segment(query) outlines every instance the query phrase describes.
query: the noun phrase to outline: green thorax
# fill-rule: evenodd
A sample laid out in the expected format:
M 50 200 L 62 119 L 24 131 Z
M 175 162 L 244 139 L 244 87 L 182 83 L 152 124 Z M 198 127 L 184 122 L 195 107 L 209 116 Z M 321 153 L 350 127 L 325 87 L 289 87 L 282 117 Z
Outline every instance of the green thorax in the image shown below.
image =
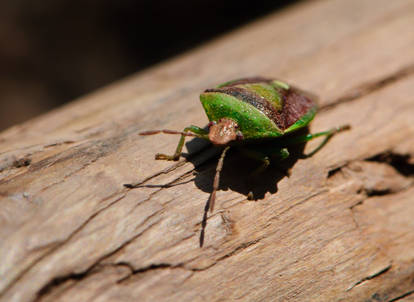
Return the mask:
M 231 118 L 237 122 L 245 139 L 258 139 L 270 137 L 277 137 L 289 132 L 299 129 L 307 125 L 313 118 L 316 112 L 316 103 L 299 91 L 280 81 L 261 78 L 248 78 L 224 83 L 213 89 L 208 89 L 199 97 L 210 121 L 218 121 L 222 118 Z

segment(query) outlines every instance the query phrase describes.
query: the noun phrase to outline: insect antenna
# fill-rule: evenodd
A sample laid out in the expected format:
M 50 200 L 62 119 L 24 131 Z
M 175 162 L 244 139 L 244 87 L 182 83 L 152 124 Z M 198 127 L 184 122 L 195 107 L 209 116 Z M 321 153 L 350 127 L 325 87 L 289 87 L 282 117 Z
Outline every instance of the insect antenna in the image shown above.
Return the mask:
M 218 162 L 216 169 L 216 173 L 214 179 L 213 185 L 213 189 L 208 202 L 210 211 L 211 212 L 213 211 L 216 197 L 216 191 L 218 190 L 219 184 L 220 174 L 223 167 L 223 164 L 226 153 L 229 150 L 230 146 L 227 146 L 223 151 Z
M 161 133 L 168 134 L 177 134 L 187 136 L 197 136 L 196 134 L 189 132 L 178 131 L 165 129 L 161 129 L 163 130 L 151 130 L 140 132 L 139 135 L 143 135 L 144 136 L 149 135 L 153 135 Z

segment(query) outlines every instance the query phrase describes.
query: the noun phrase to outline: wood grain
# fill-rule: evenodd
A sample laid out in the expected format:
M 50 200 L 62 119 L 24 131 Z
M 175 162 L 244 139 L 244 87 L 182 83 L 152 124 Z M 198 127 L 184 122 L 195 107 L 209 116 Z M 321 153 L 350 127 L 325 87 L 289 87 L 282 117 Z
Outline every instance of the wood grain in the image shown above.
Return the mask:
M 303 2 L 244 27 L 181 56 L 123 80 L 31 121 L 11 128 L 0 134 L 0 301 L 6 301 L 399 301 L 413 301 L 414 293 L 414 36 L 410 30 L 414 23 L 414 1 L 331 0 Z M 216 163 L 216 150 L 197 140 L 189 140 L 187 148 L 193 156 L 175 163 L 153 160 L 155 152 L 173 152 L 178 138 L 172 135 L 138 136 L 139 131 L 154 129 L 181 129 L 190 124 L 205 125 L 207 120 L 197 99 L 202 90 L 227 80 L 252 75 L 277 77 L 319 95 L 321 110 L 310 127 L 313 132 L 349 123 L 353 129 L 336 136 L 314 156 L 272 166 L 254 187 L 257 201 L 247 201 L 246 177 L 255 165 L 232 151 L 226 159 L 215 211 L 208 218 L 204 248 L 198 246 L 204 206 L 209 196 Z M 137 181 L 143 185 L 139 189 L 126 189 L 122 184 Z M 320 142 L 311 142 L 304 148 L 309 153 Z

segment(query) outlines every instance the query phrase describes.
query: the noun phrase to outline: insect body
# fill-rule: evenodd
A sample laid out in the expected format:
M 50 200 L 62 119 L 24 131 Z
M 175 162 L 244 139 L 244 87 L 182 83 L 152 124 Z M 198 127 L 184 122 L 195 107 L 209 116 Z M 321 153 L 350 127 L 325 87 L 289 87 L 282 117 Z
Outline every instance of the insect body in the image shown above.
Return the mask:
M 316 101 L 307 94 L 280 81 L 259 77 L 235 80 L 219 85 L 215 88 L 206 90 L 200 95 L 200 99 L 209 120 L 208 130 L 195 126 L 186 127 L 183 131 L 163 130 L 144 131 L 140 135 L 151 135 L 161 133 L 182 135 L 174 155 L 156 154 L 155 158 L 159 160 L 179 160 L 186 136 L 193 136 L 208 140 L 213 144 L 224 148 L 217 165 L 212 191 L 207 206 L 212 212 L 214 205 L 216 192 L 219 186 L 219 179 L 226 153 L 230 147 L 235 146 L 244 149 L 244 153 L 262 162 L 256 173 L 262 171 L 269 165 L 271 157 L 275 155 L 282 159 L 288 158 L 289 153 L 286 147 L 292 145 L 306 142 L 320 136 L 330 137 L 336 133 L 349 128 L 349 126 L 336 127 L 330 130 L 313 134 L 297 135 L 290 134 L 296 130 L 306 127 L 315 116 L 317 109 Z M 258 146 L 264 141 L 274 146 L 270 149 L 262 150 Z M 131 184 L 126 184 L 127 187 L 135 187 Z

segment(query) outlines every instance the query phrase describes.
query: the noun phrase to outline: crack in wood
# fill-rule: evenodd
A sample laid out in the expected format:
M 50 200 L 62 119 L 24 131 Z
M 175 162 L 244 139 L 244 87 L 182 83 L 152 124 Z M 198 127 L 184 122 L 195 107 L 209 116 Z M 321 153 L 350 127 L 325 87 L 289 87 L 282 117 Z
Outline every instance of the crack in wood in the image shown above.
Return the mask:
M 217 259 L 214 264 L 206 268 L 209 268 L 214 265 L 223 260 L 233 256 L 239 253 L 249 247 L 258 244 L 262 239 L 266 238 L 263 236 L 255 239 L 241 244 L 228 253 L 224 255 Z
M 42 147 L 45 148 L 50 148 L 54 147 L 68 144 L 72 144 L 76 142 L 77 141 L 71 140 L 62 140 L 64 141 L 60 141 L 47 144 Z
M 364 185 L 355 192 L 355 193 L 364 195 L 364 200 L 361 200 L 349 207 L 352 211 L 356 207 L 362 205 L 364 201 L 370 198 L 375 197 L 388 195 L 395 194 L 405 191 L 412 187 L 414 184 L 414 164 L 411 163 L 411 154 L 400 154 L 390 151 L 386 151 L 375 155 L 368 158 L 364 159 L 365 162 L 376 162 L 388 165 L 390 167 L 399 175 L 407 179 L 413 179 L 413 181 L 408 185 L 404 187 L 394 188 L 396 187 L 374 188 L 369 188 Z M 338 174 L 342 172 L 344 168 L 349 167 L 352 163 L 358 161 L 350 161 L 345 164 L 334 168 L 328 171 L 327 175 L 327 179 L 333 178 Z
M 112 251 L 106 254 L 101 257 L 91 265 L 91 267 L 95 266 L 106 259 L 110 257 L 123 250 L 124 249 L 135 240 L 141 236 L 148 230 L 152 228 L 154 226 L 161 222 L 161 220 L 159 219 L 149 225 L 144 229 L 140 232 L 136 234 L 124 242 Z M 147 222 L 152 218 L 159 214 L 159 213 L 163 211 L 161 210 L 155 212 L 146 218 L 140 225 L 140 226 L 145 224 Z
M 190 262 L 194 259 L 192 259 L 186 262 L 176 264 L 162 263 L 155 264 L 151 264 L 142 268 L 137 269 L 133 269 L 133 274 L 128 276 L 120 281 L 122 282 L 129 278 L 133 275 L 147 272 L 151 270 L 157 269 L 172 268 L 181 268 L 190 271 L 195 272 L 199 272 L 207 270 L 214 266 L 223 260 L 233 256 L 239 253 L 243 250 L 260 242 L 264 237 L 262 237 L 251 241 L 243 243 L 238 246 L 234 249 L 228 253 L 222 256 L 215 261 L 209 265 L 204 267 L 198 268 L 194 267 L 192 268 L 186 266 L 186 263 Z M 133 267 L 132 265 L 129 266 Z
M 294 208 L 301 205 L 315 197 L 321 194 L 328 192 L 328 189 L 323 189 L 316 192 L 311 195 L 304 198 L 293 204 L 284 210 L 279 213 L 278 214 L 278 215 L 271 218 L 270 220 L 278 220 L 280 217 Z
M 98 259 L 84 271 L 79 273 L 72 273 L 62 276 L 54 278 L 45 285 L 38 291 L 37 299 L 40 299 L 40 297 L 52 291 L 54 287 L 56 287 L 64 283 L 65 281 L 73 279 L 76 280 L 81 280 L 88 276 L 92 273 L 95 273 L 96 268 L 108 264 L 101 264 L 104 260 L 114 255 L 123 249 L 136 239 L 141 236 L 149 229 L 161 221 L 158 220 L 151 224 L 139 233 L 134 236 L 122 244 L 117 248 L 110 252 L 104 255 Z M 133 275 L 135 271 L 139 272 L 139 269 L 134 269 L 132 265 L 126 262 L 121 262 L 115 265 L 127 265 L 131 270 Z M 146 218 L 140 225 L 143 225 L 153 217 L 163 210 L 160 210 L 155 212 Z M 140 203 L 150 200 L 155 194 L 162 190 L 162 189 L 152 192 L 148 198 L 144 200 Z M 90 222 L 91 218 L 87 221 Z M 94 217 L 97 216 L 98 212 Z
M 363 160 L 371 162 L 377 162 L 386 164 L 392 167 L 401 175 L 405 177 L 410 177 L 414 176 L 414 164 L 410 163 L 411 158 L 411 154 L 406 154 L 402 155 L 391 151 L 386 151 L 367 158 Z M 331 178 L 338 173 L 345 167 L 350 166 L 348 165 L 352 162 L 350 161 L 338 167 L 336 167 L 328 171 L 327 178 Z
M 385 267 L 377 272 L 372 274 L 368 276 L 363 278 L 355 283 L 349 288 L 345 291 L 349 291 L 351 290 L 355 287 L 365 282 L 373 279 L 382 275 L 386 273 L 391 269 L 392 265 L 392 263 L 391 263 Z
M 402 294 L 397 297 L 387 301 L 388 302 L 393 302 L 398 301 L 411 295 L 414 294 L 414 288 L 413 290 L 406 292 Z
M 149 188 L 161 188 L 163 189 L 172 187 L 185 184 L 192 182 L 196 178 L 192 178 L 188 180 L 182 181 L 188 177 L 194 175 L 194 169 L 192 170 L 187 172 L 179 176 L 173 180 L 167 183 L 163 184 L 144 184 L 146 183 L 138 184 L 128 184 L 124 185 L 125 187 L 129 189 L 138 188 L 144 188 L 142 187 Z M 154 177 L 159 176 L 158 174 Z
M 185 268 L 185 266 L 181 263 L 175 265 L 167 263 L 158 263 L 156 264 L 151 264 L 147 266 L 137 269 L 133 269 L 131 273 L 123 278 L 119 279 L 116 283 L 120 284 L 128 280 L 135 275 L 144 273 L 155 270 L 166 269 L 176 269 L 178 268 L 188 270 L 192 270 L 190 269 Z M 128 265 L 132 268 L 134 267 L 133 266 L 129 264 Z
M 59 286 L 70 280 L 80 281 L 81 280 L 85 278 L 85 273 L 71 273 L 65 276 L 57 277 L 52 280 L 39 290 L 36 297 L 33 301 L 38 301 L 41 297 L 50 293 L 53 289 L 54 288 Z
M 383 78 L 375 81 L 366 83 L 354 88 L 350 89 L 350 91 L 344 95 L 335 99 L 331 102 L 326 105 L 320 107 L 320 111 L 324 111 L 329 110 L 338 105 L 350 102 L 375 92 L 388 86 L 398 81 L 410 76 L 414 73 L 414 64 L 409 64 L 409 65 L 393 73 L 383 77 Z
M 106 263 L 102 264 L 103 260 L 115 254 L 118 250 L 101 258 L 85 271 L 78 273 L 70 273 L 64 276 L 60 276 L 53 279 L 46 284 L 38 291 L 36 300 L 40 300 L 45 295 L 49 294 L 57 287 L 69 280 L 73 280 L 78 282 L 93 274 L 99 273 L 99 268 L 107 266 L 126 266 L 131 272 L 131 273 L 115 282 L 119 284 L 126 281 L 135 275 L 149 272 L 149 271 L 165 269 L 181 269 L 193 272 L 193 273 L 207 270 L 223 260 L 233 256 L 239 253 L 243 250 L 260 242 L 265 237 L 262 237 L 242 244 L 237 247 L 228 253 L 219 258 L 211 264 L 205 267 L 199 268 L 195 268 L 187 267 L 185 262 L 175 264 L 167 263 L 153 263 L 140 268 L 135 268 L 131 263 L 123 261 L 116 263 Z M 193 261 L 191 259 L 187 262 Z
M 414 177 L 414 163 L 410 163 L 411 158 L 411 154 L 399 154 L 391 151 L 387 151 L 376 155 L 366 159 L 367 161 L 378 162 L 387 164 L 391 166 L 401 175 L 405 177 Z
M 371 198 L 397 194 L 408 190 L 414 186 L 414 183 L 409 186 L 402 188 L 398 190 L 391 190 L 387 189 L 381 190 L 367 190 L 363 189 L 358 191 L 357 193 L 363 193 L 365 196 L 365 198 L 350 206 L 349 209 L 353 210 L 355 208 L 364 204 L 365 201 Z
M 45 258 L 53 253 L 67 243 L 72 238 L 78 233 L 93 219 L 100 213 L 104 211 L 108 208 L 115 204 L 126 196 L 125 194 L 119 197 L 105 207 L 102 208 L 93 214 L 87 219 L 75 230 L 64 240 L 63 240 L 45 253 L 36 259 L 22 271 L 13 279 L 9 283 L 0 293 L 0 298 L 24 276 L 31 269 L 37 264 Z M 119 193 L 115 193 L 102 201 L 108 200 L 113 197 Z
M 139 187 L 143 185 L 147 182 L 161 175 L 170 173 L 171 172 L 182 166 L 188 162 L 185 160 L 180 160 L 179 162 L 158 172 L 152 174 L 140 181 L 134 183 L 128 184 L 124 184 L 125 187 L 129 189 L 139 188 Z
M 131 271 L 131 274 L 134 270 L 133 267 L 129 263 L 125 262 L 120 262 L 118 263 L 112 263 L 100 264 L 96 266 L 92 267 L 88 270 L 78 273 L 70 273 L 66 275 L 57 277 L 53 279 L 40 289 L 37 293 L 36 297 L 33 301 L 38 301 L 42 299 L 46 295 L 50 294 L 55 288 L 60 286 L 71 280 L 75 281 L 76 283 L 92 275 L 101 273 L 104 268 L 109 267 L 125 267 Z M 65 289 L 67 290 L 75 285 L 73 285 Z
M 11 169 L 15 168 L 19 168 L 23 167 L 28 166 L 30 165 L 32 160 L 30 156 L 28 155 L 27 155 L 19 158 L 18 158 L 15 156 L 11 156 L 8 158 L 4 158 L 0 164 L 0 172 Z
M 16 178 L 24 177 L 26 173 L 33 173 L 55 165 L 54 164 L 77 160 L 80 161 L 80 166 L 78 169 L 71 171 L 60 180 L 42 188 L 42 192 L 55 184 L 59 184 L 72 175 L 80 171 L 119 148 L 122 142 L 125 138 L 125 136 L 118 135 L 107 139 L 92 141 L 64 150 L 63 152 L 44 159 L 38 162 L 30 164 L 28 171 L 6 180 L 0 181 L 0 186 L 16 180 Z

